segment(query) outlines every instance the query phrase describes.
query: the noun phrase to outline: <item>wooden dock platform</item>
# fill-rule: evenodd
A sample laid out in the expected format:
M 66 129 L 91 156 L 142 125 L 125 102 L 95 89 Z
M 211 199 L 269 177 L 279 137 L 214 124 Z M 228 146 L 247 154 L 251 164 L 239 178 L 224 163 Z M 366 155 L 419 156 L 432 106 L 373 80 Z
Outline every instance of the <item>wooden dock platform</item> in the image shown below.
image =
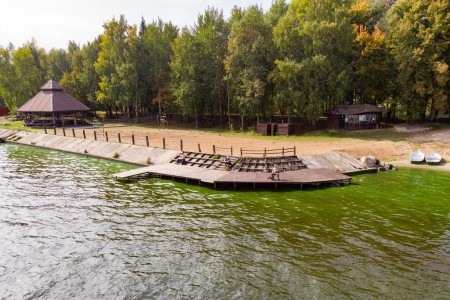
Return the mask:
M 153 165 L 112 175 L 118 180 L 125 181 L 129 181 L 147 178 L 160 178 L 200 185 L 212 186 L 215 188 L 232 188 L 249 187 L 253 188 L 262 187 L 271 187 L 278 188 L 284 186 L 296 187 L 301 189 L 307 186 L 332 185 L 345 185 L 350 182 L 351 177 L 326 169 L 304 169 L 292 171 L 287 171 L 279 173 L 279 180 L 270 180 L 270 173 L 252 172 L 239 172 L 233 171 L 215 170 L 186 165 L 178 165 L 171 163 Z

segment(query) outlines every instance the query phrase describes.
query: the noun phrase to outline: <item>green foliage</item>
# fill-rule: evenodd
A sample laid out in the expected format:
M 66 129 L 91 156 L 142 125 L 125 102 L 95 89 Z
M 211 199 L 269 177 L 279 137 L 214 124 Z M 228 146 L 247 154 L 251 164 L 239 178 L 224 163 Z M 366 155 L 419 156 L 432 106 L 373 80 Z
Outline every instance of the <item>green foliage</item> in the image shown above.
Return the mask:
M 272 39 L 272 33 L 270 24 L 268 23 L 262 10 L 256 6 L 251 6 L 246 11 L 239 10 L 235 10 L 235 15 L 232 19 L 230 39 L 228 43 L 228 52 L 225 62 L 226 76 L 230 92 L 230 97 L 232 102 L 231 109 L 240 113 L 242 117 L 247 116 L 257 116 L 269 106 L 268 102 L 269 96 L 267 92 L 268 80 L 268 75 L 272 69 L 274 64 L 274 59 L 276 51 Z M 243 124 L 241 124 L 241 129 L 243 128 Z
M 283 88 L 278 90 L 276 99 L 282 99 L 288 97 L 293 99 L 283 103 L 278 100 L 280 107 L 287 106 L 295 108 L 299 114 L 314 124 L 326 109 L 344 102 L 349 90 L 352 71 L 350 64 L 353 58 L 352 54 L 351 43 L 353 36 L 348 9 L 348 1 L 335 1 L 293 0 L 287 13 L 279 22 L 274 31 L 274 40 L 283 57 L 276 61 L 276 68 L 273 73 L 274 82 Z
M 229 32 L 228 25 L 225 21 L 222 14 L 213 8 L 208 8 L 204 14 L 199 16 L 197 23 L 192 30 L 184 28 L 181 34 L 175 41 L 173 45 L 174 56 L 171 64 L 172 76 L 172 90 L 175 100 L 183 115 L 190 117 L 194 117 L 196 122 L 196 128 L 199 124 L 199 118 L 208 110 L 213 116 L 217 111 L 222 115 L 225 107 L 226 91 L 225 84 L 223 80 L 224 74 L 224 67 L 223 62 L 226 52 L 226 45 Z
M 246 122 L 276 114 L 301 116 L 313 124 L 332 106 L 347 103 L 370 103 L 384 106 L 390 115 L 401 115 L 410 120 L 424 120 L 427 115 L 433 121 L 437 110 L 449 110 L 450 14 L 447 0 L 291 0 L 275 0 L 267 13 L 257 6 L 245 8 L 234 7 L 230 18 L 226 20 L 217 8 L 209 8 L 199 16 L 194 25 L 181 31 L 171 23 L 166 23 L 159 19 L 147 24 L 143 18 L 138 27 L 129 25 L 123 15 L 105 23 L 103 33 L 96 39 L 81 47 L 74 41 L 69 42 L 67 49 L 52 49 L 47 52 L 37 46 L 34 40 L 16 49 L 13 45 L 0 48 L 0 100 L 14 113 L 23 103 L 31 98 L 48 79 L 56 80 L 72 95 L 92 108 L 106 111 L 107 117 L 120 110 L 127 117 L 167 112 L 178 113 L 195 120 L 197 128 L 205 115 L 219 116 L 222 126 L 227 114 L 240 114 L 242 130 L 252 124 Z
M 450 41 L 450 8 L 448 1 L 436 0 L 404 0 L 394 5 L 389 16 L 389 44 L 399 71 L 399 87 L 401 91 L 400 104 L 406 112 L 408 119 L 415 120 L 424 120 L 428 108 L 430 112 L 430 119 L 434 120 L 436 109 L 448 109 L 449 87 Z
M 383 16 L 382 11 L 387 9 L 388 5 L 387 0 L 360 0 L 351 7 L 350 11 L 353 22 L 353 26 L 356 36 L 353 42 L 353 48 L 355 55 L 352 65 L 354 71 L 353 84 L 353 88 L 354 102 L 362 104 L 367 103 L 377 105 L 385 105 L 390 112 L 395 106 L 395 101 L 391 101 L 394 93 L 392 82 L 394 82 L 397 75 L 392 56 L 389 51 L 386 45 L 386 33 L 380 29 L 380 25 L 383 21 Z

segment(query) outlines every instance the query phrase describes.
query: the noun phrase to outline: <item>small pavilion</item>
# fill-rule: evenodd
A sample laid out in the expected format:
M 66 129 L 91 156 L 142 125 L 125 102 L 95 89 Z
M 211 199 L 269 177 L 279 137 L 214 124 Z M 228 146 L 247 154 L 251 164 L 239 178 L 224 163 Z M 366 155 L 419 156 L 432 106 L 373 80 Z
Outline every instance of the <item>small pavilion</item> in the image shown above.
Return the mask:
M 56 81 L 50 80 L 41 87 L 40 92 L 28 101 L 18 109 L 18 113 L 26 115 L 24 121 L 25 126 L 63 126 L 80 125 L 85 123 L 85 117 L 89 109 L 89 108 L 64 91 L 62 87 Z

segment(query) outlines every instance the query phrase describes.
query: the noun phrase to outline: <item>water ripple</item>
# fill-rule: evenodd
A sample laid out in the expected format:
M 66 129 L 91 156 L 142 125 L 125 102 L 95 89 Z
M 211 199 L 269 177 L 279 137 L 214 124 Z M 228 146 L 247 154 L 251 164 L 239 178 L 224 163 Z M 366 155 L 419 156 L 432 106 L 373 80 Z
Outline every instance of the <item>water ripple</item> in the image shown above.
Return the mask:
M 111 178 L 110 174 L 133 167 L 112 162 L 13 145 L 0 145 L 0 282 L 1 298 L 76 299 L 203 299 L 254 298 L 273 299 L 364 298 L 436 298 L 450 294 L 450 203 L 444 200 L 449 191 L 449 175 L 412 170 L 365 175 L 353 178 L 354 185 L 342 188 L 279 192 L 242 192 L 216 191 L 163 180 L 151 180 L 132 183 L 120 183 Z

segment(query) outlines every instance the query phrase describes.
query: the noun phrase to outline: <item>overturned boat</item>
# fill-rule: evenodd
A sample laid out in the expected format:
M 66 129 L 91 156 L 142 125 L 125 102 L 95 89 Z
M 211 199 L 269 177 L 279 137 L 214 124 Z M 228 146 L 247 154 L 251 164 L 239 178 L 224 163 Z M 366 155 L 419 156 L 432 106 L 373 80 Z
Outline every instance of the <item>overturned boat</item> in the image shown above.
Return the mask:
M 440 154 L 434 152 L 426 155 L 425 160 L 428 164 L 438 164 L 440 163 L 442 158 L 441 158 Z
M 411 153 L 409 158 L 411 163 L 416 164 L 422 163 L 425 159 L 425 154 L 422 152 L 418 150 L 415 151 Z

